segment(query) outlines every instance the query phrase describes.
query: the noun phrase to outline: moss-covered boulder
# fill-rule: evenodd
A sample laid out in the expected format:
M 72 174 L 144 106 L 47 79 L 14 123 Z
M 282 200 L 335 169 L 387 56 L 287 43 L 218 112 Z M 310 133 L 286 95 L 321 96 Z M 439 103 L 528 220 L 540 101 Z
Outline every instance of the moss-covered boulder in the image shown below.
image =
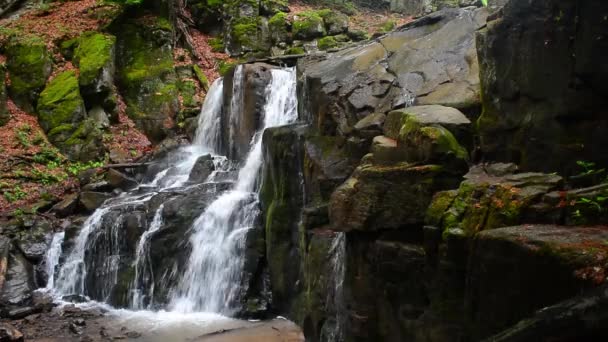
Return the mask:
M 104 151 L 102 143 L 102 134 L 96 121 L 87 118 L 84 102 L 81 96 L 77 77 L 74 71 L 64 71 L 50 81 L 40 95 L 37 108 L 39 122 L 51 142 L 63 153 L 71 159 L 85 161 L 96 159 L 100 157 Z
M 265 168 L 263 174 L 262 189 L 260 197 L 265 215 L 264 219 L 266 242 L 266 255 L 272 255 L 268 262 L 273 299 L 277 307 L 286 310 L 290 305 L 296 292 L 294 287 L 300 270 L 295 266 L 300 262 L 299 239 L 297 234 L 299 221 L 294 219 L 301 210 L 304 200 L 301 181 L 299 175 L 303 162 L 303 127 L 291 126 L 266 129 L 263 138 Z
M 339 44 L 333 36 L 329 36 L 321 38 L 317 41 L 317 45 L 320 50 L 325 50 L 323 51 L 329 50 L 335 48 L 339 46 Z
M 327 34 L 330 35 L 335 35 L 348 32 L 349 22 L 349 17 L 346 15 L 338 11 L 329 9 L 319 10 L 318 13 L 323 20 Z
M 310 40 L 321 37 L 326 35 L 326 31 L 325 26 L 323 19 L 319 13 L 315 11 L 307 11 L 300 13 L 294 17 L 293 30 L 293 34 L 296 39 Z
M 288 12 L 289 10 L 288 4 L 288 0 L 260 0 L 260 10 L 261 14 L 266 15 L 272 15 L 276 14 L 280 12 Z
M 268 22 L 272 42 L 275 46 L 281 43 L 287 43 L 290 37 L 289 33 L 290 25 L 286 12 L 279 12 L 271 17 Z
M 115 73 L 114 60 L 116 37 L 95 32 L 89 32 L 82 35 L 77 41 L 77 46 L 74 52 L 73 60 L 80 70 L 79 81 L 82 92 L 85 96 L 92 95 L 102 98 L 108 95 L 112 88 L 114 81 L 114 71 Z
M 52 63 L 50 53 L 43 39 L 35 37 L 28 37 L 10 42 L 6 48 L 7 60 L 7 67 L 11 81 L 9 89 L 10 96 L 17 105 L 27 112 L 34 112 L 39 94 L 43 89 L 52 70 Z
M 557 175 L 537 173 L 512 173 L 511 168 L 506 168 L 500 164 L 487 166 L 476 166 L 471 169 L 457 191 L 451 191 L 436 194 L 427 211 L 426 223 L 432 225 L 440 227 L 445 235 L 450 231 L 458 231 L 467 236 L 472 236 L 480 231 L 515 225 L 537 220 L 534 207 L 542 198 L 549 191 L 559 188 L 563 181 L 561 177 Z
M 352 176 L 339 186 L 331 196 L 329 211 L 331 224 L 334 229 L 346 231 L 375 231 L 387 229 L 405 229 L 409 226 L 420 225 L 424 220 L 424 213 L 431 201 L 435 192 L 452 188 L 459 182 L 460 177 L 449 173 L 444 167 L 437 165 L 414 166 L 406 163 L 399 163 L 392 165 L 376 165 L 369 163 L 365 163 L 356 169 Z
M 177 78 L 173 65 L 172 40 L 172 24 L 165 19 L 153 17 L 145 19 L 141 18 L 118 26 L 115 30 L 117 37 L 117 43 L 118 81 L 127 106 L 127 114 L 146 135 L 152 142 L 160 142 L 174 125 L 174 121 L 179 108 Z

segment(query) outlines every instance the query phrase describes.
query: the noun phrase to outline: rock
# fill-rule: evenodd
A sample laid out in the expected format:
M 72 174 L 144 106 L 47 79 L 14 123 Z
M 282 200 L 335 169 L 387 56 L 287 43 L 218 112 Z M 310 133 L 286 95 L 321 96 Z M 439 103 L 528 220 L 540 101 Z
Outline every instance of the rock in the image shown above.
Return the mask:
M 50 224 L 37 224 L 34 228 L 26 232 L 15 241 L 17 247 L 27 259 L 34 263 L 42 261 L 45 255 L 51 239 L 49 232 L 50 228 Z
M 425 105 L 421 106 L 413 106 L 401 110 L 393 111 L 388 115 L 384 127 L 384 134 L 394 139 L 398 138 L 401 130 L 408 120 L 412 120 L 423 126 L 440 125 L 450 131 L 453 135 L 457 137 L 459 141 L 468 142 L 471 138 L 472 134 L 471 129 L 471 121 L 460 111 L 454 108 L 437 105 Z
M 304 92 L 308 94 L 300 104 L 311 115 L 314 127 L 318 128 L 321 135 L 349 135 L 354 125 L 365 116 L 378 112 L 383 113 L 412 104 L 422 105 L 437 104 L 456 108 L 466 112 L 477 112 L 480 108 L 478 69 L 474 39 L 475 31 L 483 25 L 487 14 L 486 9 L 446 9 L 418 20 L 384 36 L 375 42 L 365 42 L 321 57 L 317 56 L 299 59 L 298 70 L 306 79 Z
M 608 303 L 608 291 L 605 285 L 569 299 L 539 310 L 534 315 L 519 322 L 506 330 L 487 339 L 487 341 L 508 342 L 520 342 L 550 338 L 576 340 L 592 340 L 605 335 L 606 315 L 605 311 Z
M 66 217 L 72 215 L 76 211 L 79 201 L 79 197 L 78 193 L 71 193 L 73 194 L 66 195 L 63 200 L 53 206 L 51 210 L 53 212 L 59 217 Z
M 249 2 L 234 2 L 226 4 L 224 8 L 224 12 L 227 18 L 224 22 L 224 27 L 223 31 L 225 32 L 224 41 L 228 52 L 233 56 L 235 56 L 250 52 L 254 53 L 259 52 L 265 53 L 270 50 L 271 39 L 268 20 L 263 16 L 259 15 L 262 7 L 260 1 L 251 1 Z
M 204 182 L 211 174 L 215 170 L 215 166 L 213 160 L 213 158 L 209 153 L 198 158 L 193 167 L 190 173 L 188 180 L 189 183 L 193 183 L 195 184 Z
M 279 12 L 289 12 L 290 10 L 288 6 L 288 0 L 261 0 L 260 3 L 260 13 L 266 15 L 273 15 Z
M 292 218 L 298 216 L 303 206 L 302 185 L 298 176 L 303 167 L 304 159 L 304 127 L 295 125 L 266 129 L 262 137 L 264 165 L 265 165 L 260 194 L 261 205 L 266 214 L 264 218 L 265 226 L 265 255 L 273 255 L 273 258 L 267 260 L 272 294 L 272 304 L 286 310 L 290 306 L 295 294 L 294 285 L 297 279 L 298 269 L 288 266 L 299 263 L 298 241 L 297 236 L 292 233 L 298 229 L 298 221 Z M 290 263 L 284 262 L 291 259 Z
M 300 13 L 294 17 L 293 28 L 293 35 L 295 39 L 311 40 L 326 35 L 325 25 L 322 16 L 318 12 L 314 11 L 306 11 Z
M 64 71 L 50 81 L 40 95 L 37 108 L 40 123 L 50 141 L 73 160 L 87 161 L 99 158 L 104 151 L 102 140 L 102 135 L 96 123 L 90 119 L 85 120 L 86 112 L 79 88 L 77 75 L 72 71 Z
M 267 86 L 271 80 L 271 69 L 276 67 L 263 63 L 255 63 L 253 64 L 247 64 L 237 67 L 233 73 L 229 74 L 224 77 L 224 108 L 221 121 L 222 139 L 222 143 L 226 148 L 228 158 L 239 160 L 243 159 L 249 151 L 251 139 L 255 133 L 260 127 L 260 121 L 262 116 L 265 103 L 265 94 Z M 233 98 L 237 95 L 233 94 L 234 86 L 234 82 L 242 82 L 240 98 Z M 232 105 L 237 106 L 240 110 L 234 111 L 230 109 Z
M 115 66 L 114 62 L 115 58 L 115 53 L 116 37 L 96 32 L 86 32 L 77 39 L 77 46 L 74 52 L 73 60 L 80 70 L 79 83 L 81 87 L 83 95 L 86 99 L 99 103 L 103 103 L 103 99 L 110 95 L 114 82 Z M 103 108 L 101 111 L 97 110 L 92 114 L 93 110 L 88 114 L 93 117 L 103 114 Z M 107 124 L 109 125 L 109 119 Z
M 119 188 L 126 191 L 135 187 L 140 184 L 134 179 L 114 169 L 110 168 L 106 175 L 106 180 L 110 186 L 115 188 Z
M 572 161 L 581 160 L 592 161 L 604 166 L 608 161 L 608 151 L 593 148 L 608 144 L 608 137 L 600 132 L 608 130 L 608 121 L 604 113 L 608 105 L 607 88 L 604 80 L 608 74 L 608 66 L 595 64 L 594 60 L 608 51 L 606 43 L 597 44 L 593 37 L 602 37 L 608 34 L 608 29 L 597 23 L 604 22 L 604 15 L 608 10 L 608 3 L 596 3 L 589 1 L 579 4 L 564 4 L 556 0 L 530 3 L 524 0 L 516 0 L 508 2 L 503 9 L 489 20 L 487 28 L 479 32 L 477 48 L 479 56 L 484 112 L 478 121 L 483 155 L 493 160 L 518 163 L 522 169 L 571 175 L 579 172 L 578 166 Z M 572 51 L 576 51 L 576 60 L 572 59 Z M 559 16 L 553 11 L 559 7 Z M 549 154 L 555 158 L 545 158 Z
M 13 42 L 9 42 L 6 48 L 7 62 L 6 66 L 11 80 L 9 91 L 10 96 L 17 105 L 27 112 L 33 113 L 35 108 L 35 104 L 41 91 L 44 87 L 48 78 L 51 74 L 52 66 L 51 56 L 43 39 L 34 36 L 32 39 L 19 39 Z
M 323 203 L 327 201 L 335 188 L 347 179 L 354 169 L 354 161 L 349 158 L 343 138 L 328 136 L 308 136 L 304 144 L 305 152 L 305 159 L 306 171 L 304 174 L 306 191 L 311 201 Z
M 84 191 L 105 192 L 111 192 L 114 188 L 111 184 L 106 181 L 97 181 L 99 182 L 90 183 L 80 188 Z
M 443 231 L 453 230 L 459 230 L 469 237 L 480 231 L 524 223 L 537 216 L 532 209 L 534 205 L 540 201 L 544 194 L 560 187 L 563 182 L 562 177 L 556 175 L 537 173 L 528 173 L 510 174 L 499 176 L 485 171 L 482 164 L 471 168 L 457 192 L 443 193 L 436 194 L 427 212 L 426 223 L 441 227 Z
M 471 269 L 468 280 L 470 284 L 467 294 L 467 306 L 473 310 L 471 314 L 474 331 L 473 338 L 477 340 L 505 328 L 530 315 L 539 309 L 579 294 L 581 290 L 598 286 L 606 281 L 606 263 L 608 252 L 605 242 L 608 237 L 608 230 L 604 227 L 565 227 L 550 225 L 524 225 L 490 230 L 480 233 L 475 240 L 471 260 Z
M 357 122 L 354 126 L 355 133 L 362 137 L 369 138 L 374 138 L 374 137 L 382 134 L 382 130 L 386 119 L 386 115 L 382 113 L 374 113 L 365 117 Z
M 414 166 L 403 163 L 392 165 L 373 165 L 364 163 L 356 169 L 352 176 L 336 189 L 331 196 L 329 213 L 332 229 L 349 232 L 354 231 L 376 231 L 388 229 L 406 229 L 411 226 L 422 224 L 424 220 L 424 212 L 430 203 L 434 193 L 442 189 L 449 189 L 459 182 L 459 176 L 451 175 L 439 165 Z
M 15 320 L 18 319 L 22 319 L 30 315 L 38 313 L 42 311 L 42 307 L 29 306 L 27 307 L 22 307 L 8 311 L 8 318 Z
M 114 197 L 110 194 L 98 192 L 86 191 L 80 192 L 79 201 L 80 203 L 86 210 L 91 212 L 98 208 L 108 199 Z
M 0 323 L 0 341 L 3 342 L 22 342 L 24 341 L 23 334 L 18 330 L 8 323 Z
M 110 125 L 110 121 L 107 114 L 106 113 L 102 107 L 98 106 L 97 106 L 89 110 L 88 114 L 91 119 L 101 128 L 108 128 Z
M 348 32 L 349 22 L 349 17 L 343 13 L 333 10 L 328 9 L 324 9 L 317 12 L 322 17 L 325 28 L 328 35 L 336 35 Z
M 405 155 L 402 150 L 397 148 L 397 140 L 389 138 L 385 136 L 378 136 L 373 139 L 371 150 L 375 162 L 379 164 L 392 164 L 396 162 L 403 161 L 405 160 Z
M 36 288 L 33 265 L 18 251 L 11 251 L 8 256 L 8 264 L 5 276 L 4 283 L 2 287 L 1 298 L 2 302 L 11 305 L 25 305 L 30 304 L 32 293 Z
M 126 113 L 154 144 L 162 141 L 173 127 L 175 118 L 179 109 L 177 78 L 173 65 L 172 43 L 173 29 L 172 24 L 164 18 L 154 17 L 153 20 L 146 20 L 145 25 L 135 20 L 128 21 L 114 28 L 117 38 L 116 46 L 117 76 L 118 82 L 121 86 L 121 92 L 127 105 Z
M 272 42 L 275 46 L 281 43 L 288 43 L 290 39 L 289 33 L 290 23 L 289 25 L 287 14 L 283 12 L 279 12 L 269 19 L 268 23 Z
M 71 324 L 70 322 L 68 326 L 71 333 L 75 334 L 79 335 L 83 333 L 83 329 L 73 322 Z

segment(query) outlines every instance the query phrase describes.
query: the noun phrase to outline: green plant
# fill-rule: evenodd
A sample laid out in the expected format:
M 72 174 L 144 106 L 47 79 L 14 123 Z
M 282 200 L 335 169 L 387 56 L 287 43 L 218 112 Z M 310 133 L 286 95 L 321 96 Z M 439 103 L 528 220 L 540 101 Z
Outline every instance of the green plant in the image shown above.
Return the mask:
M 104 165 L 104 163 L 100 161 L 90 161 L 86 163 L 76 162 L 68 164 L 66 168 L 67 172 L 72 175 L 76 175 L 82 171 L 87 170 L 92 168 L 96 168 L 100 167 Z
M 31 170 L 32 175 L 30 176 L 38 182 L 44 185 L 48 185 L 60 182 L 67 178 L 67 175 L 64 173 L 53 174 L 47 171 L 36 169 Z
M 31 132 L 32 127 L 28 124 L 24 124 L 20 126 L 19 126 L 16 131 L 16 137 L 18 141 L 22 146 L 26 148 L 31 146 L 30 140 L 29 139 L 29 135 Z
M 596 163 L 579 160 L 580 161 L 576 161 L 576 164 L 583 168 L 583 172 L 578 175 L 587 175 L 601 173 L 605 171 L 605 169 L 604 168 L 600 169 L 595 169 L 596 165 Z
M 488 5 L 488 0 L 481 0 L 481 3 L 484 4 L 482 5 L 487 7 Z
M 3 195 L 6 200 L 10 203 L 20 200 L 26 197 L 27 195 L 19 186 L 15 186 L 12 190 L 6 191 L 3 192 Z
M 386 33 L 392 31 L 396 26 L 396 21 L 392 19 L 389 19 L 382 24 L 380 28 L 380 32 Z

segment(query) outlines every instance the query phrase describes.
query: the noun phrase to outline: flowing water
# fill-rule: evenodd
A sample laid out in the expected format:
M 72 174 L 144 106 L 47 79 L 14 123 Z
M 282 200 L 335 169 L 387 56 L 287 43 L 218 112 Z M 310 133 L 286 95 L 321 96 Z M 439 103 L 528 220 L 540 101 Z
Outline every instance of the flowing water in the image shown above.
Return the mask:
M 259 129 L 252 138 L 249 151 L 237 173 L 232 162 L 220 155 L 223 100 L 223 80 L 217 80 L 209 90 L 199 117 L 198 128 L 192 145 L 180 149 L 170 156 L 167 168 L 159 172 L 151 182 L 107 201 L 85 221 L 78 235 L 63 253 L 63 261 L 56 271 L 62 251 L 63 233 L 55 234 L 47 256 L 48 288 L 57 300 L 69 295 L 92 296 L 87 280 L 93 276 L 94 281 L 103 285 L 100 292 L 93 295 L 99 300 L 107 300 L 117 282 L 118 268 L 125 267 L 124 248 L 125 221 L 127 216 L 142 209 L 158 193 L 172 191 L 188 191 L 190 173 L 199 157 L 211 153 L 216 170 L 207 178 L 206 183 L 223 182 L 231 177 L 234 182 L 230 188 L 212 201 L 194 222 L 184 239 L 190 246 L 190 256 L 172 292 L 166 311 L 153 312 L 148 311 L 112 310 L 115 315 L 143 320 L 188 321 L 184 317 L 197 321 L 218 320 L 217 314 L 229 315 L 237 309 L 235 302 L 243 270 L 245 241 L 246 234 L 255 224 L 259 211 L 258 195 L 260 171 L 262 167 L 262 133 L 266 128 L 288 124 L 297 120 L 296 69 L 272 69 L 272 76 L 265 93 L 266 101 Z M 134 275 L 130 288 L 128 301 L 129 309 L 144 310 L 149 308 L 155 293 L 154 278 L 150 265 L 150 241 L 163 226 L 165 206 L 160 203 L 147 223 L 146 215 L 138 216 L 137 226 L 144 228 L 128 265 L 133 269 Z M 235 72 L 229 119 L 230 126 L 238 127 L 242 105 L 243 69 L 241 65 Z M 167 274 L 178 273 L 178 267 L 162 270 Z M 227 134 L 235 134 L 230 128 Z
M 266 91 L 267 102 L 264 109 L 263 128 L 252 137 L 251 147 L 243 167 L 240 169 L 235 187 L 221 196 L 209 206 L 195 222 L 193 226 L 194 233 L 190 240 L 193 250 L 186 270 L 173 297 L 170 307 L 177 312 L 192 312 L 203 311 L 230 314 L 234 308 L 232 306 L 239 288 L 243 262 L 245 232 L 252 228 L 259 213 L 257 180 L 262 163 L 262 133 L 265 128 L 287 124 L 297 120 L 297 105 L 295 93 L 295 70 L 272 70 L 272 79 Z

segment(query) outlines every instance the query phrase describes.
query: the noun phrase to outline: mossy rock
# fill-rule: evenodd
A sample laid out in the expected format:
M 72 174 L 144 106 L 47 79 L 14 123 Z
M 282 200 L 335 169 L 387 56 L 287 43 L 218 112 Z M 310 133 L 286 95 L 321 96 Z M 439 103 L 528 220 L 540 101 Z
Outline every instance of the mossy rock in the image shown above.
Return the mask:
M 233 19 L 230 30 L 231 34 L 233 50 L 234 52 L 236 44 L 237 50 L 235 51 L 244 52 L 258 51 L 262 45 L 259 38 L 259 31 L 260 21 L 259 17 L 244 17 L 242 18 Z
M 276 45 L 281 43 L 285 43 L 289 41 L 289 34 L 290 24 L 288 20 L 287 14 L 283 12 L 279 12 L 269 19 L 268 24 L 270 32 L 272 43 Z
M 166 136 L 167 130 L 171 128 L 179 108 L 177 82 L 177 77 L 174 68 L 171 41 L 171 28 L 170 23 L 159 18 L 154 29 L 155 34 L 150 36 L 151 28 L 138 23 L 132 23 L 124 24 L 117 28 L 117 43 L 118 81 L 127 106 L 127 114 L 146 135 L 152 142 L 159 142 Z
M 47 79 L 50 75 L 52 70 L 52 63 L 48 48 L 43 40 L 38 38 L 30 38 L 21 40 L 10 42 L 6 48 L 7 62 L 7 67 L 11 81 L 9 89 L 9 93 L 14 102 L 25 111 L 29 112 L 33 112 L 40 92 L 45 86 Z
M 40 95 L 37 107 L 39 122 L 46 133 L 51 143 L 55 145 L 61 152 L 73 160 L 86 161 L 97 159 L 103 155 L 102 132 L 93 119 L 86 119 L 86 112 L 84 102 L 81 96 L 77 77 L 74 71 L 64 71 L 50 81 Z
M 114 53 L 116 38 L 111 35 L 107 35 L 95 32 L 89 32 L 82 35 L 78 40 L 77 47 L 74 52 L 74 61 L 80 70 L 79 83 L 84 88 L 96 88 L 93 90 L 109 92 L 113 84 L 114 64 Z
M 288 1 L 286 0 L 260 0 L 260 13 L 264 15 L 273 15 L 280 12 L 289 12 Z
M 51 80 L 41 93 L 37 108 L 40 123 L 43 129 L 47 132 L 65 124 L 74 124 L 84 119 L 85 115 L 84 103 L 81 96 L 77 77 L 74 71 L 66 71 L 61 73 Z
M 317 41 L 317 45 L 320 50 L 325 50 L 323 51 L 329 50 L 333 48 L 335 48 L 339 46 L 339 44 L 333 36 L 328 36 L 326 37 L 321 38 Z
M 305 49 L 302 47 L 290 47 L 285 51 L 285 55 L 301 55 L 306 53 Z
M 210 86 L 209 81 L 207 77 L 203 72 L 201 68 L 197 65 L 195 63 L 192 67 L 195 74 L 195 75 L 200 83 L 200 84 L 203 89 L 203 90 L 208 91 Z
M 314 11 L 305 11 L 297 15 L 293 24 L 293 31 L 294 38 L 298 39 L 309 40 L 316 38 L 322 37 L 326 35 L 325 25 L 323 19 L 318 12 Z
M 318 13 L 323 20 L 328 35 L 335 35 L 348 32 L 349 20 L 348 16 L 338 11 L 327 9 L 318 11 Z

